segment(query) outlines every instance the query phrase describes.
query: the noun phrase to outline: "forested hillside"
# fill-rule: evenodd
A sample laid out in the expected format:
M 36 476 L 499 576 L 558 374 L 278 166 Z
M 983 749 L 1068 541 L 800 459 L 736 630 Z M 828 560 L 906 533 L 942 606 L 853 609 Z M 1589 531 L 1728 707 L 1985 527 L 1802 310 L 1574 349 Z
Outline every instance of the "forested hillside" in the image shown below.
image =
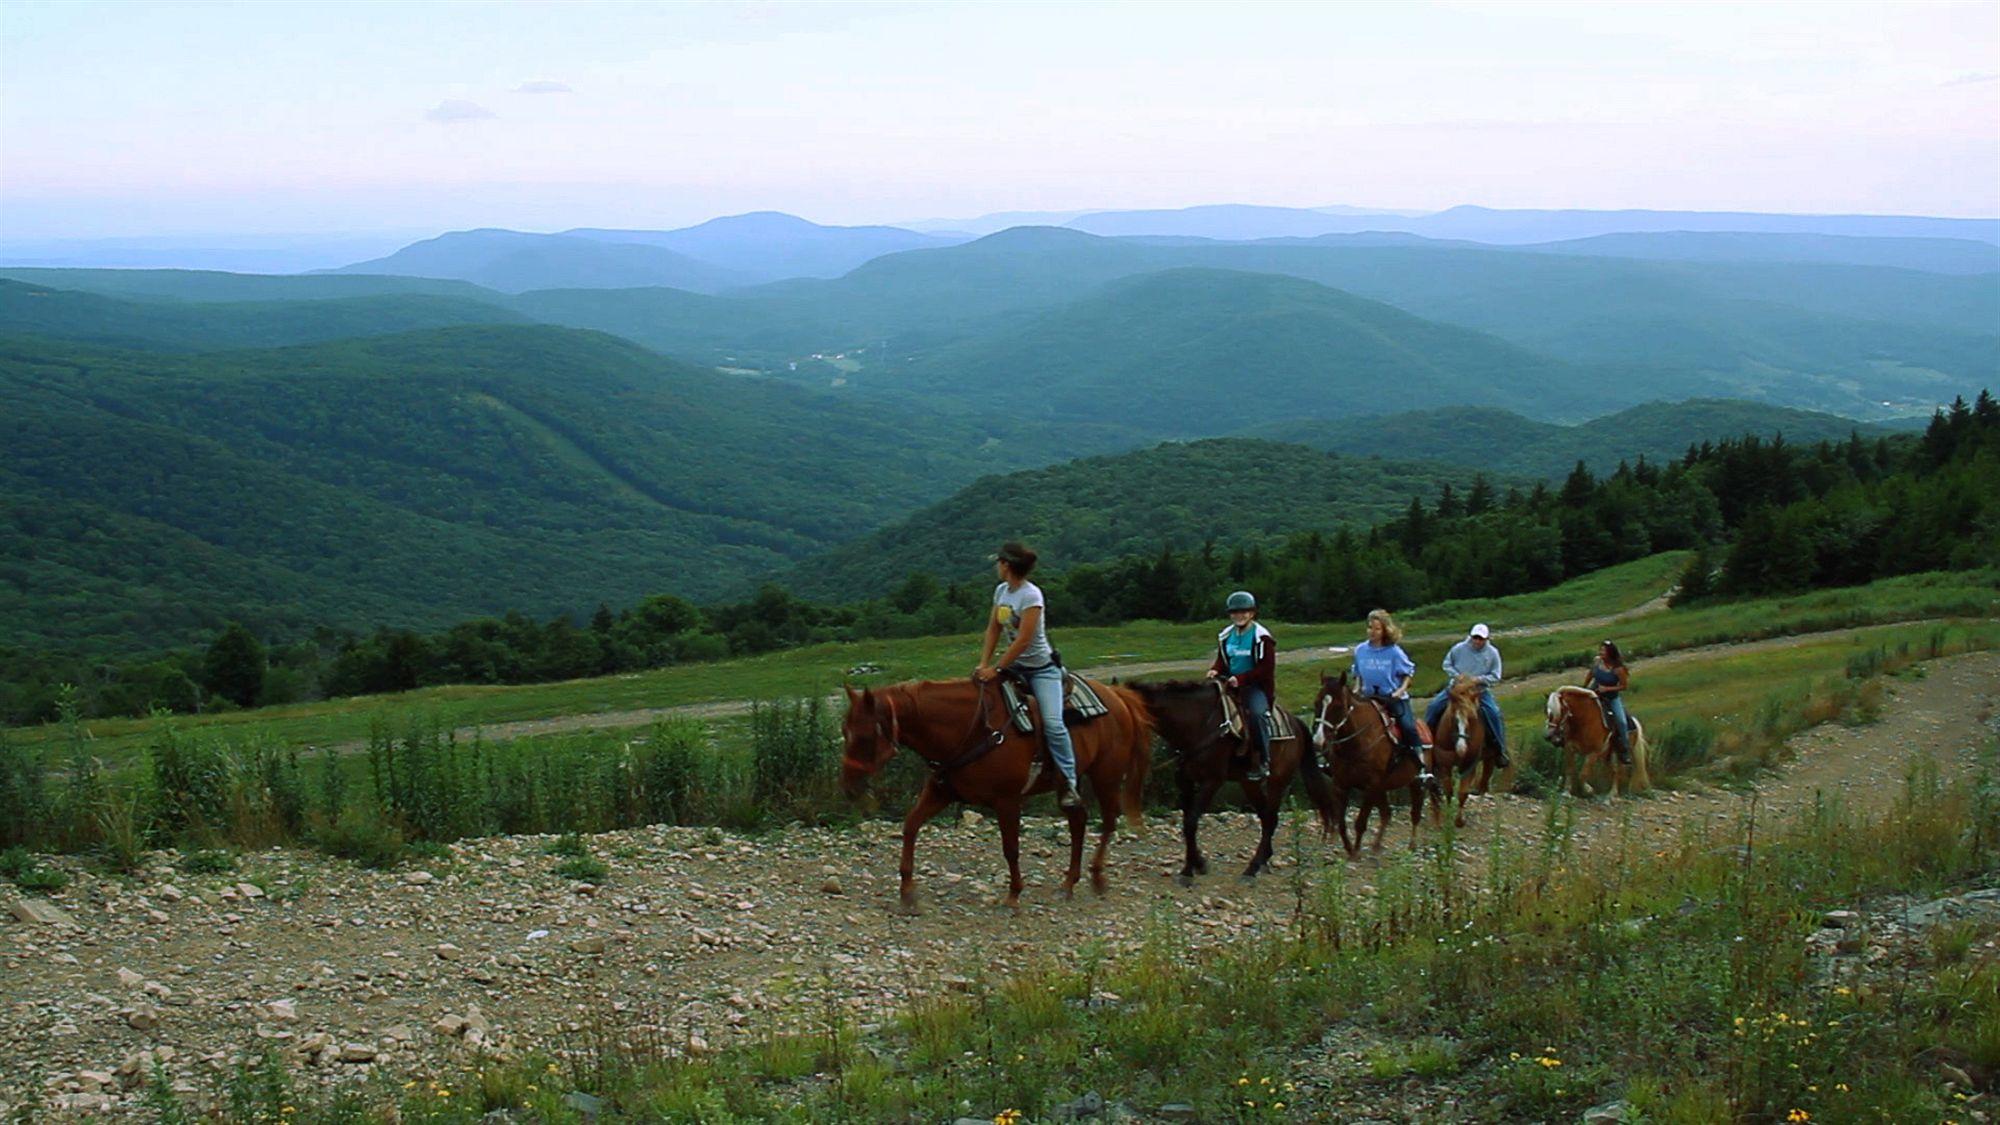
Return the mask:
M 1370 526 L 1402 512 L 1413 495 L 1434 495 L 1447 483 L 1469 488 L 1474 474 L 1438 464 L 1332 455 L 1297 446 L 1239 438 L 1166 444 L 1135 452 L 1096 457 L 979 480 L 949 498 L 805 563 L 782 578 L 783 586 L 806 597 L 837 601 L 859 592 L 888 589 L 914 572 L 979 585 L 990 570 L 984 561 L 1003 539 L 1033 541 L 1054 570 L 1172 547 L 1184 549 L 1209 541 L 1233 545 L 1271 544 L 1299 530 Z
M 181 351 L 205 351 L 277 346 L 398 333 L 411 330 L 471 324 L 526 323 L 530 317 L 481 300 L 421 293 L 388 294 L 321 299 L 195 303 L 124 300 L 0 279 L 0 336 L 29 335 L 115 347 Z
M 441 624 L 470 614 L 516 608 L 543 614 L 670 591 L 703 598 L 861 532 L 983 474 L 1046 461 L 1109 436 L 1079 429 L 1059 434 L 992 421 L 955 421 L 841 403 L 764 380 L 737 379 L 677 363 L 604 335 L 536 326 L 454 328 L 277 350 L 173 356 L 14 339 L 0 346 L 0 398 L 10 431 L 0 450 L 1 537 L 0 629 L 33 646 L 138 648 L 185 641 L 234 616 L 269 632 L 297 634 L 316 625 Z
M 1692 445 L 1745 436 L 1782 436 L 1795 444 L 1845 440 L 1852 431 L 1873 437 L 1887 431 L 1840 416 L 1731 399 L 1694 399 L 1676 403 L 1648 403 L 1572 425 L 1562 425 L 1504 410 L 1482 407 L 1454 407 L 1400 413 L 1376 419 L 1303 420 L 1272 423 L 1248 431 L 1258 437 L 1345 453 L 1373 453 L 1453 463 L 1490 472 L 1552 478 L 1567 473 L 1579 460 L 1598 472 L 1609 472 L 1620 462 L 1646 457 L 1658 462 L 1678 457 Z
M 1346 416 L 1387 412 L 1415 403 L 1536 406 L 1553 418 L 1583 418 L 1622 402 L 1613 382 L 1600 375 L 1536 356 L 1492 336 L 1416 318 L 1398 309 L 1295 278 L 1186 268 L 1124 279 L 1050 314 L 1012 320 L 1003 328 L 912 356 L 902 368 L 865 369 L 853 379 L 858 387 L 950 401 L 1021 417 L 1119 420 L 1163 437 L 1205 436 L 1286 415 Z

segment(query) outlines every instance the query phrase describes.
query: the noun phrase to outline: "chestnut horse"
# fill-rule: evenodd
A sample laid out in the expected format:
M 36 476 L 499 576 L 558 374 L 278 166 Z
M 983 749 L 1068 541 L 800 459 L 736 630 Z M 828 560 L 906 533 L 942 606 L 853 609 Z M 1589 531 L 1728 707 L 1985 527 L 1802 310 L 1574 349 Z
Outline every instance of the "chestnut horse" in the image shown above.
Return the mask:
M 1260 821 L 1262 838 L 1241 878 L 1252 881 L 1272 860 L 1274 836 L 1285 791 L 1296 772 L 1318 813 L 1323 832 L 1331 837 L 1337 825 L 1332 788 L 1308 748 L 1309 730 L 1293 716 L 1278 709 L 1280 728 L 1271 745 L 1268 779 L 1257 782 L 1246 781 L 1248 740 L 1231 734 L 1225 726 L 1217 684 L 1199 681 L 1126 684 L 1145 701 L 1161 739 L 1176 752 L 1185 858 L 1176 880 L 1184 888 L 1209 867 L 1197 841 L 1199 821 L 1217 792 L 1230 780 L 1238 781 Z M 1244 723 L 1255 721 L 1244 713 Z
M 1335 796 L 1334 816 L 1348 856 L 1358 855 L 1372 808 L 1381 814 L 1372 848 L 1379 852 L 1390 816 L 1388 792 L 1407 787 L 1411 810 L 1411 843 L 1414 848 L 1426 790 L 1418 781 L 1419 768 L 1396 750 L 1396 736 L 1377 708 L 1350 687 L 1347 671 L 1335 679 L 1321 675 L 1321 687 L 1313 708 L 1312 740 L 1333 781 Z M 1345 819 L 1349 789 L 1360 789 L 1362 796 L 1351 842 Z
M 1622 785 L 1625 795 L 1651 786 L 1646 766 L 1649 749 L 1641 723 L 1633 719 L 1629 739 L 1632 762 L 1629 767 L 1617 762 L 1603 706 L 1590 689 L 1567 684 L 1548 695 L 1546 709 L 1548 724 L 1544 737 L 1564 751 L 1566 783 L 1574 796 L 1586 796 L 1584 771 L 1598 767 L 1608 771 L 1612 795 L 1618 796 Z
M 1045 753 L 1040 734 L 1023 734 L 1009 721 L 998 684 L 970 680 L 914 681 L 847 693 L 849 705 L 844 724 L 843 788 L 856 797 L 899 747 L 908 747 L 930 767 L 930 775 L 905 819 L 899 873 L 902 906 L 915 909 L 913 874 L 915 840 L 922 826 L 955 801 L 987 807 L 997 812 L 1010 879 L 1005 905 L 1016 909 L 1023 884 L 1019 863 L 1021 812 L 1028 795 L 1053 791 L 1060 776 L 1051 763 L 1029 784 L 1032 764 Z M 1106 854 L 1122 807 L 1137 829 L 1143 822 L 1143 789 L 1150 766 L 1152 723 L 1144 704 L 1127 690 L 1091 681 L 1090 685 L 1109 710 L 1107 714 L 1069 726 L 1080 778 L 1089 778 L 1102 814 L 1101 835 L 1090 866 L 1093 890 L 1104 893 Z M 1066 811 L 1071 837 L 1070 862 L 1062 889 L 1068 898 L 1079 879 L 1087 812 L 1080 806 Z
M 1455 678 L 1448 691 L 1447 705 L 1433 738 L 1432 767 L 1436 776 L 1448 787 L 1456 774 L 1455 794 L 1457 806 L 1455 826 L 1465 827 L 1465 803 L 1470 791 L 1483 795 L 1487 792 L 1494 769 L 1490 739 L 1478 707 L 1484 686 L 1476 677 L 1462 675 Z M 1453 793 L 1447 790 L 1432 807 L 1433 825 L 1442 825 L 1442 804 L 1451 801 Z M 1478 776 L 1477 788 L 1472 788 L 1475 772 Z

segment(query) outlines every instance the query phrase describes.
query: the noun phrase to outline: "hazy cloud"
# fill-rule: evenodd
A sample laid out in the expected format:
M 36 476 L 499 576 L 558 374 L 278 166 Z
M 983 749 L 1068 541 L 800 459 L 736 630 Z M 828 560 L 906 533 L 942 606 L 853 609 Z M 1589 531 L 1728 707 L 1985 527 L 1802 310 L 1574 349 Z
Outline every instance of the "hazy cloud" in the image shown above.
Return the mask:
M 1985 70 L 1961 73 L 1940 83 L 1942 87 L 1949 87 L 1991 82 L 2000 80 L 2000 71 Z
M 524 82 L 514 88 L 511 92 L 522 94 L 557 94 L 573 92 L 573 88 L 566 83 L 548 80 L 535 80 Z
M 497 115 L 481 105 L 461 99 L 446 99 L 427 112 L 425 116 L 430 121 L 447 124 L 451 124 L 484 119 L 493 118 Z

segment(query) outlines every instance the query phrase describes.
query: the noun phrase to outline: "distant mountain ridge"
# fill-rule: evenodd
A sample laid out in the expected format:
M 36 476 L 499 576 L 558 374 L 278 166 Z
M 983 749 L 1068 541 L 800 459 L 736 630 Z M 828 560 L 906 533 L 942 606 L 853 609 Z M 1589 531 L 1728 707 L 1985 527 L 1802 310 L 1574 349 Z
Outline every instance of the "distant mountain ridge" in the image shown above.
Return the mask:
M 717 218 L 692 227 L 662 231 L 579 228 L 563 234 L 602 241 L 657 246 L 726 268 L 758 281 L 772 281 L 795 277 L 838 277 L 876 257 L 905 250 L 946 246 L 969 240 L 969 236 L 929 234 L 888 226 L 826 226 L 784 213 L 767 211 Z
M 459 279 L 505 293 L 551 288 L 615 288 L 665 286 L 699 292 L 712 292 L 753 282 L 755 277 L 660 247 L 561 235 L 535 234 L 495 229 L 452 232 L 407 246 L 388 257 L 351 264 L 327 272 Z
M 1839 416 L 1738 400 L 1693 398 L 1682 402 L 1649 402 L 1570 426 L 1532 419 L 1511 411 L 1482 407 L 1458 407 L 1401 413 L 1373 419 L 1302 420 L 1273 423 L 1247 430 L 1245 436 L 1300 444 L 1349 455 L 1375 454 L 1459 465 L 1496 473 L 1552 479 L 1566 473 L 1580 460 L 1600 474 L 1644 456 L 1655 463 L 1680 457 L 1690 444 L 1753 435 L 1769 439 L 1777 435 L 1796 445 L 1845 440 L 1854 432 L 1871 439 L 1894 431 Z

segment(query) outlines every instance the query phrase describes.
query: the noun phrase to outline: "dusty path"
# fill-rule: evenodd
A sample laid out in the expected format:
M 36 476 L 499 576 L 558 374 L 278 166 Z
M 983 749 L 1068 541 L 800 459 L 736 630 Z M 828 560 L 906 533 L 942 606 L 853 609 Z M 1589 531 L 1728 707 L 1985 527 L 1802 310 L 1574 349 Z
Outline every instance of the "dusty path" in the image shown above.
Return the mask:
M 159 868 L 133 885 L 80 872 L 57 902 L 83 925 L 79 932 L 0 922 L 0 1111 L 48 1092 L 117 1097 L 131 1106 L 112 1071 L 139 1049 L 172 1047 L 169 1075 L 193 1088 L 261 1044 L 292 1052 L 323 1035 L 336 1047 L 304 1070 L 324 1083 L 353 1083 L 375 1068 L 400 1076 L 470 1048 L 432 1027 L 477 1005 L 497 1048 L 560 1045 L 565 1025 L 612 1012 L 712 1044 L 784 1021 L 825 1020 L 826 996 L 868 1025 L 916 996 L 1052 958 L 1073 958 L 1093 938 L 1113 953 L 1134 947 L 1149 923 L 1170 922 L 1196 947 L 1283 928 L 1296 888 L 1330 853 L 1313 837 L 1282 835 L 1276 872 L 1253 886 L 1230 877 L 1254 842 L 1247 815 L 1212 816 L 1203 837 L 1219 874 L 1186 891 L 1170 882 L 1179 861 L 1178 831 L 1162 816 L 1115 845 L 1109 895 L 1058 902 L 1059 833 L 1053 818 L 1032 819 L 1023 846 L 1029 889 L 1018 915 L 993 905 L 1004 878 L 994 825 L 971 815 L 939 822 L 919 840 L 923 915 L 893 913 L 896 826 L 874 822 L 854 831 L 800 830 L 747 840 L 701 829 L 646 829 L 607 834 L 590 842 L 613 873 L 600 889 L 562 880 L 534 837 L 466 841 L 426 879 L 279 851 L 248 856 L 235 876 L 203 876 Z M 1891 800 L 1912 757 L 1932 753 L 1951 773 L 1969 768 L 1971 745 L 2000 698 L 2000 652 L 1935 661 L 1924 678 L 1890 680 L 1881 722 L 1865 728 L 1821 727 L 1792 740 L 1794 758 L 1763 784 L 1759 817 L 1779 816 L 1825 792 L 1866 808 Z M 1705 790 L 1578 807 L 1579 847 L 1601 846 L 1628 816 L 1636 839 L 1674 840 L 1689 822 L 1734 823 L 1746 810 L 1745 794 Z M 1495 831 L 1527 842 L 1542 824 L 1541 801 L 1509 796 L 1475 802 L 1464 842 L 1476 856 Z M 1369 886 L 1385 861 L 1368 857 L 1353 867 L 1349 885 Z M 1389 833 L 1391 855 L 1408 848 L 1406 821 Z M 262 897 L 222 887 L 257 878 Z M 1294 865 L 1295 847 L 1313 852 L 1306 869 Z
M 748 715 L 753 703 L 745 699 L 561 716 L 463 727 L 454 732 L 460 738 L 469 738 L 475 733 L 496 741 L 581 730 L 614 729 L 648 725 L 670 718 L 712 719 Z M 1617 613 L 1497 631 L 1495 637 L 1528 636 L 1568 629 L 1592 628 L 1667 609 L 1667 596 L 1663 594 L 1647 602 Z M 1206 659 L 1097 666 L 1083 669 L 1083 674 L 1099 679 L 1124 678 L 1175 672 L 1199 673 L 1209 665 Z M 1314 647 L 1281 652 L 1277 660 L 1284 664 L 1307 663 L 1333 659 L 1325 647 Z M 1457 640 L 1459 633 L 1406 637 L 1410 643 L 1431 643 Z M 336 744 L 331 748 L 339 753 L 365 749 L 366 742 L 355 741 Z

